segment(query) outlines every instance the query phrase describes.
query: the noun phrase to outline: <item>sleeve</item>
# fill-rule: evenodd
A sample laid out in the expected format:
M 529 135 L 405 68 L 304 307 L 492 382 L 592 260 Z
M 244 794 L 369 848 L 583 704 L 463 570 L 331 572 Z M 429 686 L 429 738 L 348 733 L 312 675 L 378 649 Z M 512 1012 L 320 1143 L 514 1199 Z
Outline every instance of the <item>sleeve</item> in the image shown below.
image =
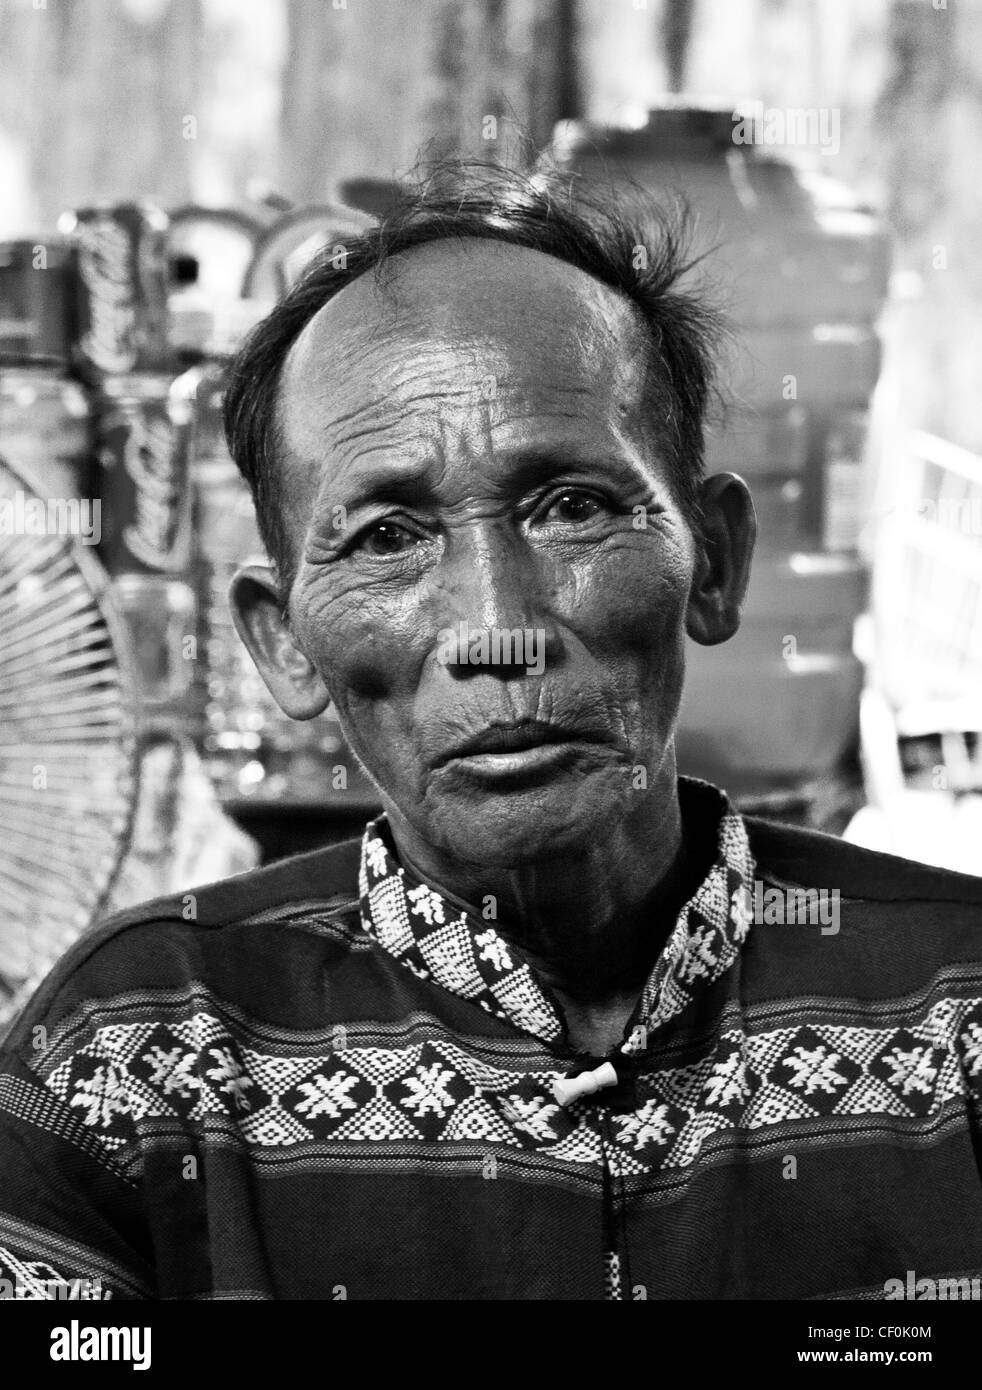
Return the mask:
M 30 1003 L 0 1052 L 0 1299 L 138 1299 L 155 1297 L 151 1242 L 139 1180 L 129 1175 L 91 1124 L 91 1115 L 73 1106 L 49 1061 L 66 1030 L 53 999 L 58 981 L 50 978 Z M 113 1106 L 111 1067 L 88 1079 L 83 1106 Z M 75 1046 L 84 1041 L 84 1010 L 76 1012 L 71 1028 Z

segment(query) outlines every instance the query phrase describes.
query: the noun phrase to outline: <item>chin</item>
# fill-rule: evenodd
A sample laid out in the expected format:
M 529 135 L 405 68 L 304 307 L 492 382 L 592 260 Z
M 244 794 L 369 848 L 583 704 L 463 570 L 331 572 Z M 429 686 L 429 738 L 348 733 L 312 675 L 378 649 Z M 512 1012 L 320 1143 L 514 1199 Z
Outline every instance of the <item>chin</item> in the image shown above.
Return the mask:
M 596 785 L 600 779 L 591 777 L 578 787 L 560 785 L 463 795 L 443 794 L 439 807 L 434 808 L 423 833 L 431 843 L 467 862 L 499 867 L 520 867 L 563 856 L 584 854 L 601 838 L 607 838 L 614 823 L 628 814 L 622 776 L 615 788 Z

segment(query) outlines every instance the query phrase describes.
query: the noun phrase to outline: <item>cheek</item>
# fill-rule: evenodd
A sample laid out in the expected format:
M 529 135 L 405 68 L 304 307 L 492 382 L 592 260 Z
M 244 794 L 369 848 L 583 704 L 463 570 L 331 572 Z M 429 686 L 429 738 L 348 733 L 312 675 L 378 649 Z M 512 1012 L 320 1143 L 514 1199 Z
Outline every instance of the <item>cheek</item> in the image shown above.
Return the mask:
M 389 698 L 414 689 L 420 662 L 418 625 L 413 622 L 410 604 L 387 601 L 384 597 L 353 586 L 340 592 L 319 581 L 305 589 L 298 585 L 291 606 L 296 632 L 339 708 L 358 702 Z
M 658 664 L 681 645 L 692 573 L 691 558 L 683 545 L 666 545 L 640 538 L 609 550 L 596 563 L 585 565 L 577 572 L 575 587 L 568 610 L 574 628 L 593 652 L 606 651 L 612 655 L 645 654 Z
M 632 744 L 641 747 L 665 738 L 676 717 L 682 694 L 685 666 L 685 621 L 691 576 L 691 560 L 684 546 L 663 546 L 649 542 L 629 542 L 603 558 L 605 563 L 589 566 L 581 575 L 570 625 L 594 661 L 602 668 Z
M 419 671 L 418 637 L 414 643 L 412 628 L 400 606 L 378 601 L 378 597 L 354 588 L 327 596 L 322 585 L 312 589 L 294 605 L 297 634 L 326 684 L 350 746 L 372 776 L 386 788 L 402 787 L 415 764 L 413 753 L 413 702 Z

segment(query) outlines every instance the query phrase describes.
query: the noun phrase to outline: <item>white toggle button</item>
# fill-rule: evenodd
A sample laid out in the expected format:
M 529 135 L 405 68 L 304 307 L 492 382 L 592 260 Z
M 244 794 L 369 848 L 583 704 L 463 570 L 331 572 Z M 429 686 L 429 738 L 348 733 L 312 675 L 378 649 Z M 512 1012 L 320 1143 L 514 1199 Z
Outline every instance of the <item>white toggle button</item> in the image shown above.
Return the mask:
M 592 1094 L 601 1089 L 612 1087 L 618 1085 L 618 1075 L 610 1062 L 605 1062 L 593 1071 L 586 1071 L 572 1078 L 562 1078 L 553 1083 L 552 1088 L 554 1096 L 559 1105 L 565 1107 L 582 1096 Z

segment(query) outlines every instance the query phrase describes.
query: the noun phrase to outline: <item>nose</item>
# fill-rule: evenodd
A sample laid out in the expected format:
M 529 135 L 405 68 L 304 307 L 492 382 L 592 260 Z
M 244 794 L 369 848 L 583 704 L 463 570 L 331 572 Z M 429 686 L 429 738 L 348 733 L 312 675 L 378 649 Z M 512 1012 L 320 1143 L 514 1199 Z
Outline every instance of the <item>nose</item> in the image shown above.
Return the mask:
M 549 578 L 544 562 L 507 523 L 475 523 L 452 537 L 435 578 L 434 624 L 437 640 L 437 659 L 460 678 L 478 670 L 493 671 L 505 678 L 541 672 L 560 655 L 562 643 L 552 608 Z

